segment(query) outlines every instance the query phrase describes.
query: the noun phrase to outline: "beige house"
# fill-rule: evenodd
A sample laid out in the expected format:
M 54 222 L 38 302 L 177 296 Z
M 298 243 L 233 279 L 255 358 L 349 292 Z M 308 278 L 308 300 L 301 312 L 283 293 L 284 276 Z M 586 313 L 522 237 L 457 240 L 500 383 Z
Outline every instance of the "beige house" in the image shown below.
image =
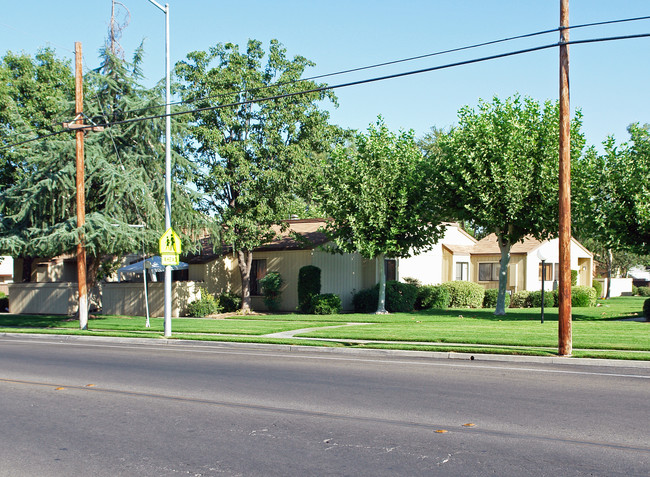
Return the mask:
M 410 277 L 418 279 L 424 284 L 435 284 L 455 280 L 471 281 L 482 285 L 486 288 L 498 288 L 498 276 L 501 256 L 496 237 L 493 233 L 478 242 L 461 230 L 457 224 L 447 224 L 445 236 L 432 251 L 405 259 L 400 260 L 400 277 Z M 538 255 L 540 251 L 546 256 L 544 289 L 552 289 L 559 275 L 559 239 L 540 241 L 528 236 L 524 241 L 513 244 L 508 269 L 507 289 L 513 292 L 524 290 L 532 291 L 542 289 L 542 265 Z M 578 271 L 578 286 L 592 286 L 593 274 L 593 254 L 577 241 L 571 238 L 571 269 Z
M 321 293 L 333 293 L 340 296 L 344 310 L 351 310 L 353 294 L 363 289 L 372 287 L 379 282 L 378 268 L 374 260 L 366 260 L 358 254 L 332 254 L 321 248 L 329 246 L 327 237 L 319 230 L 326 224 L 324 219 L 287 220 L 288 229 L 284 231 L 277 230 L 278 238 L 272 242 L 253 251 L 253 262 L 251 272 L 251 286 L 252 306 L 253 310 L 265 310 L 258 281 L 269 272 L 279 272 L 284 281 L 282 290 L 280 310 L 285 311 L 295 311 L 298 306 L 298 275 L 301 267 L 311 265 L 319 267 L 321 271 Z M 228 247 L 214 251 L 209 239 L 205 239 L 202 254 L 185 260 L 189 263 L 189 279 L 203 284 L 209 292 L 217 294 L 224 292 L 241 293 L 241 278 L 237 258 Z M 396 279 L 396 260 L 386 260 L 387 279 Z

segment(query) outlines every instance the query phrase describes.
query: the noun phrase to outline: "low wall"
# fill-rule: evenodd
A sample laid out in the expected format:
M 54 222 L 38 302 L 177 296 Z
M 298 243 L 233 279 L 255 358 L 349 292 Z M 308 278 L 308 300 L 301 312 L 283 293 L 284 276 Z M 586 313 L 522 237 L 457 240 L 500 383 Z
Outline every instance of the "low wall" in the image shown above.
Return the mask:
M 8 285 L 9 289 L 9 312 L 16 314 L 52 314 L 71 315 L 76 313 L 78 306 L 77 301 L 78 287 L 76 283 L 15 283 Z
M 627 296 L 632 295 L 633 278 L 613 278 L 611 281 L 611 286 L 610 297 Z M 595 278 L 594 281 L 599 281 L 602 286 L 602 292 L 603 296 L 601 298 L 605 297 L 607 293 L 607 278 Z
M 146 316 L 146 304 L 144 296 L 144 287 L 142 283 L 132 282 L 134 283 L 105 283 L 102 287 L 102 313 L 114 315 Z M 199 284 L 195 282 L 172 282 L 172 308 L 171 315 L 175 317 L 184 316 L 188 305 L 191 301 L 200 298 Z M 164 317 L 164 282 L 153 282 L 147 284 L 150 317 Z

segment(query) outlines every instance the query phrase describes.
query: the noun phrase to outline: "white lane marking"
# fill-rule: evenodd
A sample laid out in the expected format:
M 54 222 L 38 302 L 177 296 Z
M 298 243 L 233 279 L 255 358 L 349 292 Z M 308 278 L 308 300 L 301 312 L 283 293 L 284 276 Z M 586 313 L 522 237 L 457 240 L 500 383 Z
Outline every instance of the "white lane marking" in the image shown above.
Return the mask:
M 161 346 L 145 344 L 137 345 L 123 345 L 117 344 L 84 342 L 82 343 L 70 341 L 66 342 L 53 342 L 10 339 L 6 342 L 51 345 L 70 345 L 139 350 L 155 350 L 176 351 L 211 354 L 224 354 L 284 358 L 294 358 L 298 357 L 306 359 L 387 364 L 401 364 L 459 368 L 504 370 L 555 374 L 584 375 L 614 377 L 626 377 L 640 379 L 650 379 L 650 375 L 642 375 L 618 373 L 594 372 L 551 369 L 543 369 L 493 365 L 489 365 L 473 361 L 474 364 L 452 363 L 448 360 L 443 362 L 414 361 L 390 359 L 376 359 L 357 357 L 327 356 L 308 356 L 292 352 L 286 353 L 259 351 L 252 350 L 248 351 L 240 351 L 228 349 L 200 349 L 199 347 L 174 344 Z M 318 353 L 318 348 L 313 351 Z

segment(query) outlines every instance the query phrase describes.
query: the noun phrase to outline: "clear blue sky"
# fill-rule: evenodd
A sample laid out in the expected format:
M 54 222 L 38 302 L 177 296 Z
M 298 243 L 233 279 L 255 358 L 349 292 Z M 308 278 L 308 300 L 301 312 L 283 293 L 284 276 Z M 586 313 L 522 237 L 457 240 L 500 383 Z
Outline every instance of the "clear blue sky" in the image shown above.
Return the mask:
M 369 1 L 252 0 L 248 1 L 169 0 L 171 11 L 171 63 L 183 59 L 189 51 L 204 50 L 220 42 L 234 42 L 243 46 L 250 37 L 267 43 L 275 37 L 285 45 L 289 55 L 301 54 L 318 64 L 307 75 L 323 74 L 557 27 L 559 23 L 559 0 L 470 0 L 451 2 L 425 0 Z M 542 100 L 558 98 L 558 50 L 554 49 L 373 84 L 337 90 L 340 107 L 332 112 L 332 121 L 342 126 L 365 129 L 380 113 L 391 128 L 414 129 L 420 137 L 433 126 L 446 127 L 455 123 L 457 110 L 464 105 L 475 105 L 479 98 L 505 97 L 518 93 Z M 620 141 L 627 139 L 626 126 L 632 122 L 650 123 L 650 96 L 648 92 L 650 38 L 573 46 L 570 51 L 571 109 L 580 108 L 584 115 L 584 129 L 589 144 L 598 144 L 610 133 Z M 52 46 L 61 57 L 73 58 L 74 41 L 82 42 L 87 69 L 98 65 L 98 52 L 107 35 L 111 6 L 111 0 L 40 0 L 4 2 L 0 19 L 0 55 L 6 51 L 35 53 L 39 47 Z M 130 12 L 130 23 L 124 32 L 121 43 L 128 57 L 144 38 L 146 55 L 144 69 L 150 85 L 164 76 L 164 14 L 147 0 L 120 0 Z M 555 34 L 397 65 L 323 80 L 335 84 L 556 42 L 559 35 Z M 650 3 L 646 0 L 570 0 L 571 25 L 650 15 Z M 650 32 L 650 20 L 626 24 L 571 31 L 571 39 Z

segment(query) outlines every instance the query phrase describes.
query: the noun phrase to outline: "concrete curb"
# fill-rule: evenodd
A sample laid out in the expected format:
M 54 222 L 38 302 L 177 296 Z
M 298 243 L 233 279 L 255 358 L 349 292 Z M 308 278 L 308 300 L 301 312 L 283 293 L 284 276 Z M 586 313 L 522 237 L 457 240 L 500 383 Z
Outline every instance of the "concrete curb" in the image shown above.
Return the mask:
M 258 343 L 249 343 L 170 339 L 134 338 L 92 336 L 15 333 L 0 333 L 0 337 L 30 339 L 64 342 L 83 342 L 131 344 L 137 344 L 157 346 L 188 347 L 202 347 L 244 349 L 269 350 L 300 353 L 304 352 L 367 357 L 405 357 L 439 359 L 503 362 L 555 365 L 568 365 L 635 368 L 650 369 L 650 361 L 563 357 L 557 356 L 531 356 L 448 352 L 396 350 L 335 348 L 293 345 Z

